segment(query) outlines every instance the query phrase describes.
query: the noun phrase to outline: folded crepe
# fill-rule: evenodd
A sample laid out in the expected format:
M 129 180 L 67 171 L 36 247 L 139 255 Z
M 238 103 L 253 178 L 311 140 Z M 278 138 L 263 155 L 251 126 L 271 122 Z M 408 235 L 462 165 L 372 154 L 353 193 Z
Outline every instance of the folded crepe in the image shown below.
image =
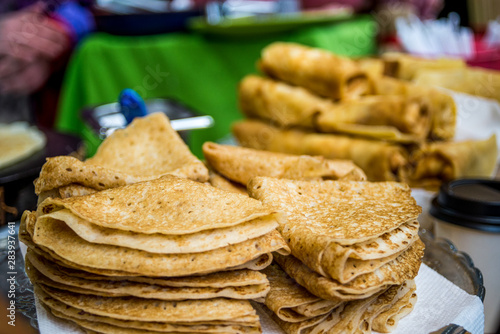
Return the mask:
M 250 75 L 243 79 L 239 87 L 239 97 L 240 109 L 249 117 L 255 117 L 270 120 L 280 126 L 286 127 L 293 126 L 300 126 L 315 129 L 321 132 L 346 133 L 375 138 L 398 141 L 417 141 L 425 139 L 428 135 L 432 119 L 428 112 L 427 108 L 422 108 L 415 100 L 409 100 L 403 96 L 372 96 L 335 103 L 330 100 L 318 97 L 301 87 L 296 87 L 268 79 Z
M 203 146 L 203 152 L 206 159 L 219 173 L 230 180 L 246 186 L 246 185 L 254 176 L 266 176 L 279 178 L 313 180 L 332 179 L 355 180 L 362 180 L 366 179 L 364 172 L 350 161 L 346 160 L 329 160 L 319 156 L 300 156 L 252 149 L 248 148 L 225 145 L 220 145 L 210 142 L 206 142 Z
M 212 332 L 219 330 L 235 333 L 237 329 L 253 333 L 260 332 L 260 325 L 255 311 L 248 301 L 222 298 L 202 300 L 169 301 L 151 300 L 132 297 L 103 298 L 98 296 L 79 294 L 39 285 L 35 281 L 35 291 L 44 305 L 56 316 L 73 321 L 82 327 L 94 330 L 115 333 L 141 333 L 150 329 L 153 333 L 166 332 Z
M 417 57 L 407 54 L 391 52 L 383 54 L 382 58 L 384 62 L 384 74 L 388 76 L 394 77 L 399 79 L 411 81 L 416 77 L 421 70 L 432 70 L 463 69 L 467 66 L 464 60 L 455 58 L 444 58 L 430 59 Z
M 402 292 L 406 292 L 403 296 L 398 299 L 394 297 L 392 305 L 388 308 L 385 308 L 373 318 L 372 325 L 372 329 L 380 333 L 389 333 L 395 330 L 400 320 L 411 312 L 414 308 L 417 301 L 416 286 L 414 280 L 404 282 L 402 286 L 405 289 L 397 292 L 400 296 Z
M 39 206 L 33 234 L 33 242 L 55 258 L 61 258 L 71 266 L 78 265 L 93 273 L 93 269 L 109 271 L 113 273 L 124 272 L 137 275 L 160 276 L 180 276 L 213 272 L 237 267 L 264 257 L 266 263 L 271 257 L 269 253 L 283 248 L 286 254 L 288 248 L 275 228 L 279 217 L 259 202 L 244 196 L 223 191 L 207 185 L 168 175 L 162 178 L 112 189 L 85 196 L 57 199 L 48 198 Z
M 205 163 L 209 171 L 209 179 L 208 183 L 214 187 L 227 191 L 242 194 L 247 196 L 246 187 L 242 184 L 237 183 L 228 179 L 214 170 L 214 168 L 206 161 Z
M 432 116 L 430 131 L 428 137 L 433 140 L 449 140 L 453 138 L 455 134 L 457 108 L 454 100 L 452 96 L 429 85 L 425 85 L 415 84 L 388 77 L 382 77 L 375 80 L 373 84 L 374 90 L 374 94 L 379 95 L 393 95 L 404 96 L 408 101 L 412 101 L 418 104 L 422 110 L 426 110 L 428 114 Z
M 371 272 L 359 276 L 347 283 L 343 284 L 336 280 L 323 276 L 312 270 L 294 256 L 283 256 L 279 254 L 275 254 L 274 259 L 286 273 L 307 290 L 314 295 L 323 299 L 336 301 L 340 299 L 344 301 L 362 300 L 387 289 L 393 285 L 400 285 L 405 281 L 414 279 L 418 273 L 424 251 L 424 245 L 421 240 L 417 240 L 409 249 L 392 261 Z
M 95 278 L 106 276 L 109 280 L 120 280 L 124 279 L 137 282 L 143 282 L 152 284 L 161 278 L 165 285 L 174 284 L 173 286 L 185 286 L 182 284 L 187 284 L 191 287 L 199 287 L 198 280 L 194 277 L 187 280 L 192 283 L 178 283 L 178 279 L 182 279 L 183 277 L 152 276 L 148 277 L 141 274 L 120 270 L 102 269 L 84 265 L 70 261 L 47 248 L 34 243 L 32 236 L 35 230 L 27 231 L 31 227 L 27 227 L 26 221 L 21 220 L 19 238 L 27 247 L 39 256 L 44 258 L 60 266 L 70 270 L 72 274 L 86 279 L 90 275 Z M 238 270 L 250 270 L 254 271 L 261 270 L 271 264 L 273 258 L 271 254 L 265 253 L 249 261 L 237 266 L 220 270 L 222 276 L 225 271 L 234 272 Z M 208 276 L 218 274 L 216 272 Z M 125 249 L 125 254 L 129 251 Z
M 289 334 L 320 332 L 370 333 L 372 329 L 382 330 L 393 329 L 397 326 L 397 321 L 403 317 L 411 311 L 416 301 L 414 280 L 409 280 L 400 285 L 394 285 L 365 299 L 349 302 L 335 302 L 319 299 L 300 286 L 283 272 L 279 266 L 273 265 L 265 269 L 271 284 L 271 290 L 266 299 L 267 313 Z M 296 314 L 290 306 L 303 303 L 307 306 L 324 303 L 330 303 L 331 308 L 323 308 L 326 312 L 313 313 L 308 317 Z
M 411 195 L 411 191 L 408 185 L 391 182 L 376 183 L 349 181 L 324 181 L 319 183 L 260 177 L 255 177 L 248 185 L 248 191 L 251 197 L 261 200 L 266 206 L 283 212 L 286 216 L 286 220 L 281 220 L 278 229 L 290 247 L 292 254 L 311 269 L 322 275 L 344 283 L 352 281 L 357 277 L 373 271 L 400 256 L 418 240 L 418 226 L 417 217 L 422 212 Z
M 491 177 L 495 169 L 498 152 L 496 138 L 495 134 L 488 139 L 484 140 L 470 140 L 458 142 L 442 142 L 428 143 L 416 151 L 412 156 L 412 163 L 415 164 L 409 180 L 411 186 L 435 188 L 444 182 L 463 177 Z
M 262 270 L 269 280 L 271 289 L 265 297 L 264 303 L 277 317 L 283 321 L 293 323 L 302 322 L 309 319 L 328 314 L 336 308 L 345 303 L 342 299 L 334 300 L 326 300 L 313 295 L 297 283 L 289 276 L 275 263 Z
M 292 43 L 274 42 L 262 50 L 259 66 L 260 70 L 272 78 L 278 79 L 294 85 L 303 87 L 318 95 L 334 99 L 344 99 L 354 98 L 371 93 L 371 86 L 366 73 L 360 68 L 356 62 L 347 58 L 341 57 L 327 51 Z
M 218 272 L 206 275 L 196 276 L 168 277 L 127 276 L 107 276 L 94 274 L 80 270 L 67 267 L 58 264 L 48 257 L 42 256 L 34 249 L 30 247 L 27 251 L 26 257 L 36 269 L 48 277 L 54 280 L 61 280 L 57 277 L 64 277 L 82 278 L 88 281 L 130 282 L 145 283 L 155 286 L 179 288 L 196 288 L 205 287 L 216 288 L 239 287 L 268 284 L 268 282 L 265 275 L 258 271 L 245 269 L 241 270 Z
M 165 280 L 149 278 L 148 282 L 140 282 L 125 279 L 121 280 L 116 279 L 110 280 L 107 276 L 102 276 L 98 279 L 92 279 L 94 275 L 90 274 L 89 277 L 81 277 L 73 275 L 74 270 L 62 267 L 30 251 L 26 258 L 26 271 L 31 281 L 35 281 L 39 284 L 71 292 L 110 297 L 133 296 L 143 298 L 166 300 L 207 299 L 220 297 L 238 299 L 252 299 L 264 297 L 269 290 L 269 284 L 263 274 L 249 270 L 231 271 L 198 277 L 197 286 L 171 286 L 163 284 Z M 259 282 L 252 282 L 253 273 L 261 274 Z M 249 274 L 249 279 L 243 280 L 243 274 Z M 178 284 L 182 278 L 178 278 Z
M 364 171 L 369 181 L 385 181 L 406 180 L 406 172 L 409 165 L 407 151 L 401 146 L 385 142 L 351 137 L 339 135 L 310 133 L 298 130 L 282 130 L 259 121 L 248 120 L 235 123 L 232 130 L 239 143 L 243 146 L 256 149 L 300 155 L 319 155 L 329 159 L 343 159 L 350 160 Z
M 437 86 L 468 94 L 494 99 L 500 102 L 500 71 L 476 68 L 460 68 L 456 69 L 422 69 L 417 72 L 414 78 L 416 84 L 427 86 Z
M 204 182 L 208 180 L 208 172 L 202 162 L 196 158 L 172 127 L 164 113 L 155 113 L 143 118 L 136 118 L 127 128 L 115 131 L 112 135 L 105 139 L 94 156 L 84 162 L 68 156 L 60 156 L 48 159 L 42 168 L 39 178 L 35 182 L 35 193 L 39 194 L 66 186 L 76 186 L 80 195 L 86 194 L 101 190 L 158 178 L 163 175 L 169 174 Z M 72 192 L 63 192 L 68 195 Z

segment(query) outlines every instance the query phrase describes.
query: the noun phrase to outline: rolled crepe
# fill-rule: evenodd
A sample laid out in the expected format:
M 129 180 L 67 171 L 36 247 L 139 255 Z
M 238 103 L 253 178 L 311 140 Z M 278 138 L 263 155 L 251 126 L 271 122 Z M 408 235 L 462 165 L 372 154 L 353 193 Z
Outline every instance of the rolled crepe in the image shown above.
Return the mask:
M 462 69 L 466 67 L 466 63 L 462 59 L 452 58 L 426 59 L 412 56 L 407 54 L 397 53 L 387 53 L 381 56 L 384 61 L 384 73 L 389 76 L 405 80 L 413 80 L 420 70 L 432 70 L 455 69 Z
M 259 121 L 249 120 L 234 124 L 232 129 L 235 136 L 242 146 L 263 150 L 294 154 L 321 155 L 329 159 L 344 159 L 351 160 L 364 171 L 370 181 L 384 181 L 405 180 L 408 166 L 408 158 L 407 153 L 403 147 L 385 142 L 354 138 L 338 135 L 309 133 L 297 130 L 282 130 Z
M 419 70 L 416 74 L 414 80 L 416 84 L 422 85 L 437 86 L 447 88 L 456 91 L 478 96 L 495 99 L 500 101 L 500 71 L 472 68 L 461 68 L 459 69 L 445 69 L 433 70 L 427 69 Z
M 384 62 L 382 59 L 378 58 L 361 58 L 356 60 L 356 62 L 361 69 L 362 70 L 366 72 L 370 78 L 376 78 L 380 77 L 384 75 Z
M 342 99 L 353 98 L 370 93 L 371 89 L 367 74 L 359 67 L 355 61 L 342 57 L 337 56 L 329 52 L 323 50 L 312 48 L 297 44 L 276 42 L 266 47 L 262 52 L 259 64 L 260 69 L 269 76 L 295 85 L 304 87 L 318 95 L 334 99 Z
M 417 151 L 412 156 L 412 162 L 415 166 L 410 177 L 410 184 L 419 187 L 427 187 L 431 188 L 439 186 L 441 182 L 463 177 L 490 177 L 495 169 L 498 151 L 497 152 L 496 136 L 494 135 L 486 140 L 473 140 L 458 142 L 439 142 L 428 144 Z
M 239 86 L 239 105 L 242 112 L 247 116 L 268 119 L 282 126 L 299 125 L 312 128 L 314 115 L 325 111 L 332 107 L 333 103 L 330 100 L 318 97 L 302 87 L 297 87 L 269 79 L 252 75 L 249 75 L 242 80 Z
M 321 98 L 300 87 L 296 87 L 280 82 L 255 76 L 247 76 L 241 82 L 239 88 L 239 96 L 240 108 L 247 116 L 268 119 L 281 126 L 299 126 L 313 128 L 322 132 L 347 133 L 382 139 L 418 140 L 426 138 L 430 130 L 431 120 L 428 109 L 413 99 L 409 99 L 403 96 L 374 96 L 334 103 L 328 99 Z M 411 136 L 405 136 L 401 134 L 410 134 Z
M 361 135 L 374 138 L 404 141 L 421 140 L 425 139 L 429 133 L 432 119 L 428 109 L 417 101 L 400 96 L 370 96 L 335 105 L 327 111 L 318 114 L 315 120 L 315 125 L 316 129 L 322 132 L 336 132 Z
M 432 117 L 431 127 L 428 138 L 432 139 L 443 140 L 448 140 L 453 138 L 455 134 L 457 108 L 454 99 L 448 94 L 437 89 L 428 86 L 415 84 L 387 77 L 382 77 L 374 82 L 374 92 L 378 95 L 401 95 L 406 97 L 409 101 L 413 101 L 419 104 L 423 110 L 427 110 L 428 114 Z

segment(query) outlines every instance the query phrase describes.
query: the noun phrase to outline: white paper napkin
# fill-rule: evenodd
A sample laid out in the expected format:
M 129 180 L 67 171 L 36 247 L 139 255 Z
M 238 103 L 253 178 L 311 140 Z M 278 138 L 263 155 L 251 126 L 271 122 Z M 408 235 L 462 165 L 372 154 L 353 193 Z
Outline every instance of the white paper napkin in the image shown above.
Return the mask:
M 455 141 L 461 141 L 471 139 L 488 139 L 491 135 L 496 134 L 497 144 L 499 151 L 499 163 L 500 161 L 500 105 L 498 101 L 448 90 L 444 90 L 454 98 L 457 108 L 457 121 L 456 130 L 454 138 Z

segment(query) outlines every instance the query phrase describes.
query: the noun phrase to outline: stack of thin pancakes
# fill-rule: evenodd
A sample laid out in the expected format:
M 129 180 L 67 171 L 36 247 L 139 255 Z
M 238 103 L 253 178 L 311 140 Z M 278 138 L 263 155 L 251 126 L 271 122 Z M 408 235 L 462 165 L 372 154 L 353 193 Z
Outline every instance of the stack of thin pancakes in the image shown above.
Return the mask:
M 265 300 L 266 305 L 273 311 L 283 329 L 290 333 L 305 333 L 330 330 L 335 333 L 341 327 L 347 333 L 378 331 L 386 332 L 395 328 L 398 319 L 411 311 L 416 300 L 414 279 L 418 272 L 425 247 L 418 236 L 419 225 L 416 218 L 422 210 L 416 204 L 407 185 L 391 182 L 380 182 L 332 181 L 314 182 L 258 177 L 249 181 L 248 190 L 251 197 L 261 200 L 265 205 L 285 213 L 287 219 L 280 222 L 278 229 L 290 247 L 292 256 L 275 255 L 275 261 L 283 271 L 296 282 L 290 282 L 276 267 L 266 272 L 271 282 L 271 291 Z
M 163 333 L 167 332 L 212 333 L 260 333 L 261 329 L 258 316 L 248 300 L 264 297 L 270 289 L 266 276 L 257 271 L 271 264 L 273 252 L 289 255 L 289 248 L 276 230 L 280 216 L 257 201 L 246 196 L 231 193 L 194 181 L 168 175 L 156 180 L 142 182 L 106 190 L 88 195 L 59 199 L 48 198 L 40 204 L 36 212 L 24 212 L 19 238 L 27 245 L 26 268 L 40 301 L 56 317 L 72 321 L 88 332 L 109 333 Z
M 354 180 L 358 181 L 366 179 L 365 173 L 350 160 L 330 160 L 320 156 L 311 156 L 305 155 L 299 156 L 226 145 L 221 145 L 207 141 L 203 146 L 203 152 L 210 171 L 210 184 L 222 189 L 246 194 L 246 185 L 253 178 L 257 176 L 264 176 L 300 180 L 320 181 L 326 179 Z
M 70 156 L 61 156 L 49 158 L 42 168 L 39 177 L 35 182 L 35 191 L 39 198 L 39 204 L 47 197 L 59 197 L 63 198 L 88 194 L 107 189 L 143 181 L 155 179 L 167 174 L 179 176 L 201 182 L 208 181 L 208 172 L 202 162 L 194 156 L 178 134 L 171 126 L 169 121 L 165 114 L 160 112 L 136 119 L 124 129 L 118 130 L 105 139 L 94 156 L 84 161 L 79 160 Z

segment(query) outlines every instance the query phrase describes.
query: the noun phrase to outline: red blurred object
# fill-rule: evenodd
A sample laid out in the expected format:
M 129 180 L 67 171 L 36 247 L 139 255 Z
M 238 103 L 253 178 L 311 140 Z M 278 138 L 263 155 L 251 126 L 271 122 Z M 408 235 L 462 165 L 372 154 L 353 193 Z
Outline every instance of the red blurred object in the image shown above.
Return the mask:
M 483 35 L 480 34 L 475 35 L 474 46 L 475 53 L 474 57 L 466 60 L 466 62 L 469 66 L 476 67 L 480 67 L 500 71 L 500 46 L 494 47 L 488 47 L 483 41 Z M 379 48 L 381 53 L 393 51 L 400 52 L 406 52 L 402 46 L 397 36 L 393 35 L 391 36 L 379 36 Z
M 488 47 L 483 41 L 482 36 L 476 35 L 475 38 L 475 45 L 476 55 L 472 58 L 467 60 L 467 64 L 471 66 L 480 67 L 497 70 L 500 71 L 500 47 Z

